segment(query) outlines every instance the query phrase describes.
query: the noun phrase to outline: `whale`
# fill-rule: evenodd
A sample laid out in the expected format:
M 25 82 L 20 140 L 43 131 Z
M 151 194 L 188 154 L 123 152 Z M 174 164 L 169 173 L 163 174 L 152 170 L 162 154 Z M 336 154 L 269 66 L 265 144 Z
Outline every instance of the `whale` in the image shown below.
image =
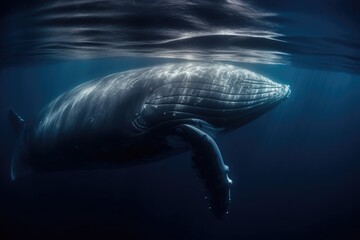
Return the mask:
M 216 63 L 184 62 L 186 63 L 172 63 L 121 72 L 86 82 L 62 94 L 52 101 L 32 120 L 26 121 L 10 107 L 8 115 L 11 124 L 17 136 L 18 142 L 11 160 L 11 178 L 13 179 L 33 173 L 90 169 L 113 169 L 150 163 L 189 151 L 195 171 L 203 183 L 210 210 L 216 217 L 221 218 L 227 214 L 231 200 L 230 190 L 232 182 L 229 176 L 229 167 L 225 164 L 220 150 L 215 141 L 216 138 L 232 131 L 252 121 L 270 110 L 289 97 L 291 91 L 288 85 L 275 82 L 262 75 L 230 64 Z

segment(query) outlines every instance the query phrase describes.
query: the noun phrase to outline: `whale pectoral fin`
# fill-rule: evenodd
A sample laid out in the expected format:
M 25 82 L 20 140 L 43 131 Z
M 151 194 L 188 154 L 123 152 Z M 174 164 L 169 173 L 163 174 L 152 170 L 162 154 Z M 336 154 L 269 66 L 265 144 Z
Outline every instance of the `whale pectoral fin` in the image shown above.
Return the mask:
M 177 135 L 181 137 L 186 142 L 189 144 L 192 150 L 192 157 L 194 166 L 197 170 L 199 176 L 203 179 L 205 187 L 207 190 L 208 195 L 207 197 L 211 206 L 209 208 L 217 218 L 221 218 L 227 211 L 231 200 L 230 195 L 230 186 L 232 182 L 228 177 L 229 168 L 224 164 L 221 153 L 215 141 L 208 134 L 193 126 L 185 124 L 177 126 L 175 130 Z

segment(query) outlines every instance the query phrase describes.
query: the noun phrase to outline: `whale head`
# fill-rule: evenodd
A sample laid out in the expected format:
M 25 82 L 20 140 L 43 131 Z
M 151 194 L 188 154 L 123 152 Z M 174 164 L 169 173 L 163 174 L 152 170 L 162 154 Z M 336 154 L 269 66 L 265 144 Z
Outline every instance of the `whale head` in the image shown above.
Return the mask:
M 261 75 L 251 71 L 231 65 L 210 63 L 208 64 L 190 63 L 181 65 L 168 65 L 160 67 L 156 70 L 157 77 L 162 76 L 161 80 L 157 87 L 150 91 L 141 112 L 136 120 L 136 125 L 145 128 L 167 124 L 175 124 L 179 122 L 184 122 L 196 120 L 209 125 L 212 129 L 216 129 L 220 132 L 225 132 L 241 126 L 260 116 L 270 110 L 289 97 L 291 91 L 289 86 L 275 82 Z
M 214 96 L 218 97 L 216 100 L 218 107 L 222 108 L 222 113 L 223 119 L 220 121 L 216 120 L 212 122 L 216 126 L 222 127 L 227 130 L 241 126 L 255 119 L 274 108 L 289 97 L 291 93 L 291 90 L 289 85 L 278 83 L 268 78 L 256 73 L 247 70 L 229 66 L 227 76 L 216 80 L 214 82 L 219 84 L 219 86 L 225 86 L 220 94 L 215 93 Z

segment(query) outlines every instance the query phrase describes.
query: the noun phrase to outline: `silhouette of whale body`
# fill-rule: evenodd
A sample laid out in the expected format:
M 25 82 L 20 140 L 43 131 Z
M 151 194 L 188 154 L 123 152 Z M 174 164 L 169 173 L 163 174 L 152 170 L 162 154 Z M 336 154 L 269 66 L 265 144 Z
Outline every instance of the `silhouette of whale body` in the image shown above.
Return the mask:
M 87 82 L 63 94 L 51 102 L 34 121 L 26 122 L 10 108 L 9 118 L 19 138 L 19 143 L 13 156 L 11 174 L 13 178 L 32 172 L 72 170 L 78 169 L 123 167 L 135 164 L 142 164 L 167 158 L 191 149 L 193 164 L 206 187 L 211 210 L 215 216 L 221 217 L 227 212 L 230 201 L 230 189 L 231 181 L 228 177 L 229 169 L 224 163 L 219 149 L 213 138 L 235 129 L 253 120 L 274 107 L 289 96 L 290 92 L 289 86 L 276 83 L 263 76 L 247 70 L 230 65 L 214 63 L 177 63 L 127 71 L 110 75 L 101 79 Z

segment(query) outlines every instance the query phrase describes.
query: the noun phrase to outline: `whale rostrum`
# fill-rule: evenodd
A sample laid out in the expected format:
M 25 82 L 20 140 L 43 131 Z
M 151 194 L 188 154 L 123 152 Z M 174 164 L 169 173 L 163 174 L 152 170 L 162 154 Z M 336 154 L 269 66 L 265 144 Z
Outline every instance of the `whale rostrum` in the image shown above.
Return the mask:
M 227 213 L 230 202 L 230 187 L 232 182 L 228 176 L 229 167 L 225 165 L 220 151 L 214 139 L 219 136 L 238 128 L 263 114 L 273 108 L 290 95 L 290 86 L 277 83 L 259 74 L 232 65 L 219 63 L 203 63 L 191 62 L 170 64 L 132 70 L 113 74 L 100 79 L 86 82 L 62 94 L 45 107 L 37 117 L 31 121 L 25 121 L 13 110 L 9 109 L 9 118 L 19 139 L 18 145 L 12 159 L 11 175 L 13 179 L 32 172 L 61 171 L 83 169 L 115 168 L 148 163 L 167 158 L 191 150 L 193 165 L 199 177 L 203 180 L 211 210 L 217 218 Z

